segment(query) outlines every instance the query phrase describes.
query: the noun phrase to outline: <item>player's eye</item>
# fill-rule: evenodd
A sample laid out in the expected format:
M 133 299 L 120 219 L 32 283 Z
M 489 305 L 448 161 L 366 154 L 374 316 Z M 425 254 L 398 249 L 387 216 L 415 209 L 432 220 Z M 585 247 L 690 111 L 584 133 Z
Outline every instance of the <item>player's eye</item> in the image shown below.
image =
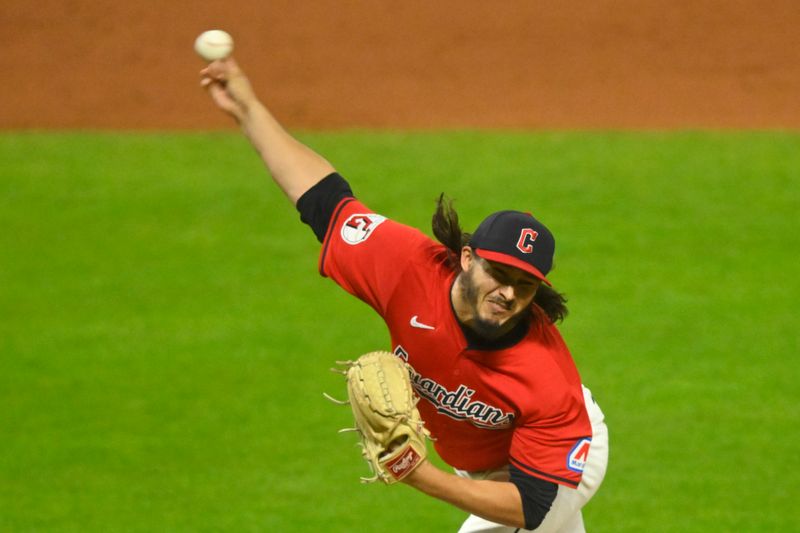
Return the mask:
M 488 274 L 498 282 L 504 285 L 512 285 L 513 283 L 511 279 L 507 275 L 497 269 L 491 268 Z

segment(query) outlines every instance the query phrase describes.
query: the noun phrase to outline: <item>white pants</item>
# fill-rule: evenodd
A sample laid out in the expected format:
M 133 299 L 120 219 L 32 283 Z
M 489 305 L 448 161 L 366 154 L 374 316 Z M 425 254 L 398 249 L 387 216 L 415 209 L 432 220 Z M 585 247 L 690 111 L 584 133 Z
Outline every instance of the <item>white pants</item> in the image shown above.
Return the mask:
M 594 402 L 589 388 L 583 387 L 584 397 L 593 432 L 592 440 L 581 482 L 577 488 L 570 488 L 559 484 L 556 497 L 549 511 L 540 525 L 534 530 L 523 530 L 494 523 L 471 514 L 460 528 L 459 533 L 513 533 L 519 531 L 534 531 L 538 533 L 585 533 L 581 509 L 597 491 L 604 477 L 608 461 L 608 431 L 601 408 Z M 474 479 L 508 480 L 508 466 L 497 470 L 478 472 L 467 472 L 456 470 L 456 474 Z

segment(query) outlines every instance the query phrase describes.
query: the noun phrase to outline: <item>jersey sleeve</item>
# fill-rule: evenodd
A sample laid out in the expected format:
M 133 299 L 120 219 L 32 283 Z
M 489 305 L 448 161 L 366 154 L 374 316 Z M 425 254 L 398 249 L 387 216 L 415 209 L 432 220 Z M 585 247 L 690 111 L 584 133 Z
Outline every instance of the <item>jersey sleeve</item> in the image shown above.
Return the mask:
M 581 480 L 591 444 L 592 431 L 582 398 L 570 396 L 562 399 L 562 405 L 556 410 L 559 414 L 549 418 L 524 421 L 514 431 L 509 455 L 511 464 L 523 472 L 533 476 L 573 488 L 577 487 Z
M 344 199 L 353 197 L 353 193 L 348 182 L 340 174 L 333 172 L 314 185 L 299 198 L 296 205 L 301 217 L 301 221 L 310 227 L 319 241 L 323 242 L 333 214 L 338 204 Z
M 319 261 L 319 269 L 322 276 L 329 277 L 347 291 L 373 307 L 381 316 L 385 315 L 386 307 L 405 270 L 419 249 L 431 240 L 418 230 L 391 220 L 372 211 L 354 198 L 345 198 L 336 206 L 324 240 Z
M 532 476 L 520 470 L 512 464 L 509 466 L 510 480 L 518 489 L 521 497 L 526 530 L 534 530 L 540 525 L 551 508 L 556 497 L 558 488 L 556 484 L 538 477 Z

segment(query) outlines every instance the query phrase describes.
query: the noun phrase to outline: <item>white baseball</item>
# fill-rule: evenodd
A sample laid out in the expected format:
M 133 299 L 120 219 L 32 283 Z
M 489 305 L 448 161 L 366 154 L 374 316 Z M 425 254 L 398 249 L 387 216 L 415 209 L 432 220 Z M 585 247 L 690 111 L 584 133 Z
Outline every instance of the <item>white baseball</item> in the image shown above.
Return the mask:
M 218 59 L 222 59 L 229 56 L 233 50 L 233 40 L 230 34 L 222 30 L 208 30 L 199 35 L 195 41 L 194 48 L 198 55 L 207 61 L 213 61 Z

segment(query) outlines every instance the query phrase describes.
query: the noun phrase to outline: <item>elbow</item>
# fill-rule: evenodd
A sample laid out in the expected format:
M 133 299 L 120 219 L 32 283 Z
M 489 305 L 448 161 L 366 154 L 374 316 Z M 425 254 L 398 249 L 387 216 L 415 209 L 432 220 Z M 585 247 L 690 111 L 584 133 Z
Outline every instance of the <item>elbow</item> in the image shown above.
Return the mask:
M 487 516 L 483 518 L 492 522 L 495 522 L 501 525 L 512 528 L 522 530 L 533 529 L 539 525 L 537 524 L 531 527 L 526 522 L 521 510 L 517 516 L 517 514 L 500 519 L 496 516 L 489 517 Z
M 518 529 L 528 530 L 529 529 L 533 529 L 537 526 L 529 527 L 528 526 L 523 518 L 519 518 L 514 520 L 509 523 L 504 525 Z

